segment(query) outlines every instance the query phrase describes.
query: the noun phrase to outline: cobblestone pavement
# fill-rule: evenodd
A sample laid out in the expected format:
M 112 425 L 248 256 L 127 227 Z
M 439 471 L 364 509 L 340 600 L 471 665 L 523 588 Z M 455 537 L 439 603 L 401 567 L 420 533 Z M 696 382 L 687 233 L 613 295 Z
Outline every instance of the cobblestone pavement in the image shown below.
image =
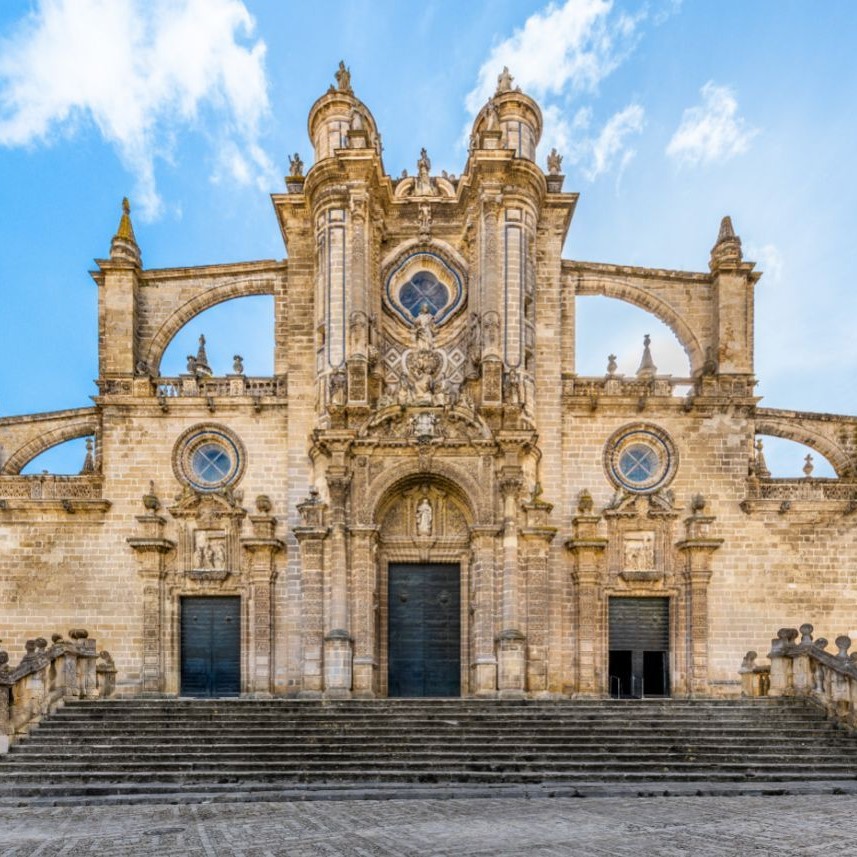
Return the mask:
M 311 857 L 426 857 L 483 857 L 576 855 L 656 855 L 660 857 L 724 855 L 835 855 L 841 857 L 857 856 L 857 798 L 848 796 L 753 797 L 721 797 L 344 801 L 48 808 L 32 807 L 5 809 L 0 812 L 0 853 L 5 857 L 56 855 L 97 855 L 101 857 L 144 855 L 191 857 L 217 855 Z

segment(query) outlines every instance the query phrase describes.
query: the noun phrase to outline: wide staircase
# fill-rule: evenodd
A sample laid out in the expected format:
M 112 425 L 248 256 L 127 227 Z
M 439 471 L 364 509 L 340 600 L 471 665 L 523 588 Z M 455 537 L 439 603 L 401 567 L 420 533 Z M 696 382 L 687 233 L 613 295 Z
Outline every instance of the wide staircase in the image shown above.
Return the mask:
M 109 700 L 70 703 L 45 720 L 0 760 L 0 805 L 294 799 L 349 797 L 473 796 L 857 792 L 857 740 L 829 722 L 818 708 L 803 700 L 480 701 L 463 699 L 439 700 L 310 701 L 226 699 L 176 700 Z

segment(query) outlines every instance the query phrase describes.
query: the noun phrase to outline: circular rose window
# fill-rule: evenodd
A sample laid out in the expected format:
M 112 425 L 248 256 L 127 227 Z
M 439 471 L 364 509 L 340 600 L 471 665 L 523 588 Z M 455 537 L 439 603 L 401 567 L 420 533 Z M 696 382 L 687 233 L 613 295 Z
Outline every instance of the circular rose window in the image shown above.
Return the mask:
M 678 461 L 676 449 L 669 435 L 657 426 L 647 425 L 636 425 L 622 428 L 610 438 L 605 449 L 605 469 L 611 481 L 616 485 L 637 493 L 649 493 L 660 489 L 671 481 L 675 473 Z
M 244 463 L 244 450 L 240 440 L 230 431 L 223 426 L 195 426 L 184 432 L 175 445 L 173 461 L 176 476 L 182 481 L 199 491 L 215 491 L 226 487 L 236 482 L 242 474 Z

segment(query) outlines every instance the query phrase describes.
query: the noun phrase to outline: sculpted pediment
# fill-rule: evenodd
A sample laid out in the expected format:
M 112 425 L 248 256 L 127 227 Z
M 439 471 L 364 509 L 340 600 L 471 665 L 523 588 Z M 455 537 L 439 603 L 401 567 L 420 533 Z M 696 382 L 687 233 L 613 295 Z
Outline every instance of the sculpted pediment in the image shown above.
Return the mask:
M 470 442 L 480 440 L 493 440 L 492 432 L 483 419 L 472 408 L 460 403 L 453 406 L 439 407 L 412 407 L 394 404 L 383 408 L 367 422 L 360 434 L 360 438 L 376 438 L 380 440 L 408 440 L 420 443 L 429 443 L 437 441 L 460 442 Z

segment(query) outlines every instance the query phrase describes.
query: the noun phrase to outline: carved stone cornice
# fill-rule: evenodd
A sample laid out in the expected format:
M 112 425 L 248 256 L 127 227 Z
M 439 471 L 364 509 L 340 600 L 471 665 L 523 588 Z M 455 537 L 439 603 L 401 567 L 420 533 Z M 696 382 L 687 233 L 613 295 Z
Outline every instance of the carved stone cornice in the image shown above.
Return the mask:
M 594 538 L 571 538 L 566 540 L 565 546 L 570 552 L 577 553 L 586 550 L 599 552 L 604 550 L 609 543 L 609 539 L 593 537 Z
M 140 553 L 152 553 L 150 552 L 165 554 L 175 549 L 176 545 L 174 541 L 168 539 L 155 537 L 130 537 L 125 540 L 132 549 Z
M 327 537 L 330 531 L 330 527 L 312 527 L 298 526 L 291 529 L 299 543 L 308 540 L 321 540 Z

